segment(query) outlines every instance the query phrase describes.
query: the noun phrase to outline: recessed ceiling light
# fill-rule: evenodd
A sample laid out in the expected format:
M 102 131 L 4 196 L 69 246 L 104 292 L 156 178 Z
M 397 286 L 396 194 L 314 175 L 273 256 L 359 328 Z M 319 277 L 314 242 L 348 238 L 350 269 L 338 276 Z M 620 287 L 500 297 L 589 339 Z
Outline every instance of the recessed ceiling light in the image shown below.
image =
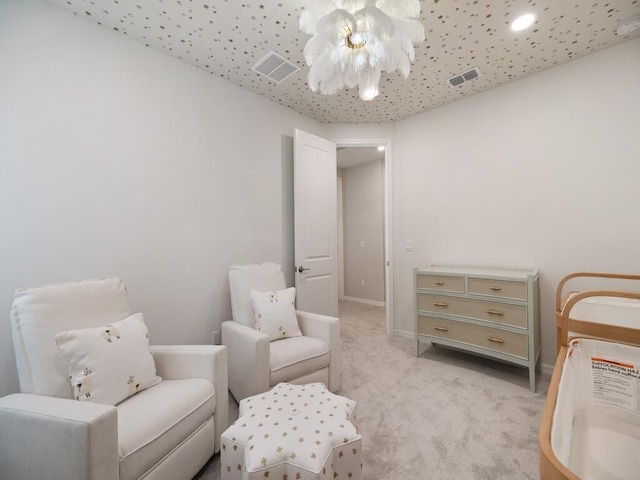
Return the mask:
M 617 25 L 616 34 L 619 36 L 623 36 L 629 34 L 633 32 L 640 27 L 640 16 L 636 16 L 627 19 L 621 22 Z
M 384 151 L 385 149 L 385 147 L 383 146 L 378 146 L 377 149 L 379 151 Z
M 531 26 L 535 22 L 536 18 L 535 14 L 531 13 L 527 13 L 520 16 L 513 20 L 510 26 L 511 30 L 516 31 L 521 31 Z

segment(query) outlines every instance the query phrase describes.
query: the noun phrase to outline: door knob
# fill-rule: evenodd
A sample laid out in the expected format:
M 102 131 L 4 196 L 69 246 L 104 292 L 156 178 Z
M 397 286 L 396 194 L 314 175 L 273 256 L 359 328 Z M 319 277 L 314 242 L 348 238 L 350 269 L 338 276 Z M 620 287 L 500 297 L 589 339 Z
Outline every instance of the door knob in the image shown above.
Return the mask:
M 305 271 L 310 270 L 310 268 L 305 268 L 301 266 L 299 267 L 298 268 L 298 272 L 301 273 Z

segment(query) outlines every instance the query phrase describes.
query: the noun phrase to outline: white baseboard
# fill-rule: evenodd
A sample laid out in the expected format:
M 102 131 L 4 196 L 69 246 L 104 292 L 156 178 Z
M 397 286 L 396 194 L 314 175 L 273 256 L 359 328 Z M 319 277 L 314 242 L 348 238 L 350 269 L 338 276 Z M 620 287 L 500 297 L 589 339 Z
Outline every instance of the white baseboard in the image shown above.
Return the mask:
M 410 332 L 405 330 L 395 329 L 394 331 L 394 335 L 399 336 L 405 338 L 414 339 L 414 332 Z
M 345 296 L 341 299 L 347 301 L 348 301 L 365 304 L 375 306 L 382 307 L 386 307 L 386 303 L 384 302 L 365 299 L 358 298 L 354 297 Z
M 548 374 L 550 377 L 552 374 L 554 369 L 554 365 L 552 365 L 540 363 L 540 369 L 543 374 Z

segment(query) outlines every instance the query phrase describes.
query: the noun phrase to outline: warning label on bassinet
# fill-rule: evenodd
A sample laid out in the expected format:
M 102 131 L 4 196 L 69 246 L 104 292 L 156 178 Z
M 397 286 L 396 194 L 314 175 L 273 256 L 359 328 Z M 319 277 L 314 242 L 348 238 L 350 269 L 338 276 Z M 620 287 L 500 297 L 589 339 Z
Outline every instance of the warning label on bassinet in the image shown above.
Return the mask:
M 638 402 L 640 383 L 640 371 L 633 365 L 597 357 L 591 357 L 593 384 L 593 401 L 597 404 L 617 407 L 634 412 L 640 412 L 640 406 Z

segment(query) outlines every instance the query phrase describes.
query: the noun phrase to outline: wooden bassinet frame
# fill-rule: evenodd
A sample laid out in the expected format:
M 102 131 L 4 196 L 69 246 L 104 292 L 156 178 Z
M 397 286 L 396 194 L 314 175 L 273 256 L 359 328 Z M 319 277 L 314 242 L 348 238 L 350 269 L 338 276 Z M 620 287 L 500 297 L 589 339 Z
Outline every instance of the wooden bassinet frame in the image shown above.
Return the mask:
M 640 329 L 635 329 L 592 322 L 581 321 L 570 317 L 572 307 L 581 300 L 590 297 L 612 297 L 640 299 L 640 291 L 635 292 L 615 290 L 593 290 L 581 292 L 566 300 L 570 294 L 564 292 L 567 282 L 575 278 L 586 277 L 608 279 L 635 280 L 640 281 L 640 275 L 613 274 L 603 273 L 579 272 L 564 277 L 558 285 L 556 296 L 557 348 L 557 359 L 553 372 L 543 412 L 539 434 L 540 458 L 540 472 L 541 480 L 581 480 L 577 476 L 561 463 L 553 451 L 551 444 L 551 433 L 554 413 L 569 339 L 569 332 L 578 333 L 582 336 L 586 336 L 614 342 L 640 346 Z

